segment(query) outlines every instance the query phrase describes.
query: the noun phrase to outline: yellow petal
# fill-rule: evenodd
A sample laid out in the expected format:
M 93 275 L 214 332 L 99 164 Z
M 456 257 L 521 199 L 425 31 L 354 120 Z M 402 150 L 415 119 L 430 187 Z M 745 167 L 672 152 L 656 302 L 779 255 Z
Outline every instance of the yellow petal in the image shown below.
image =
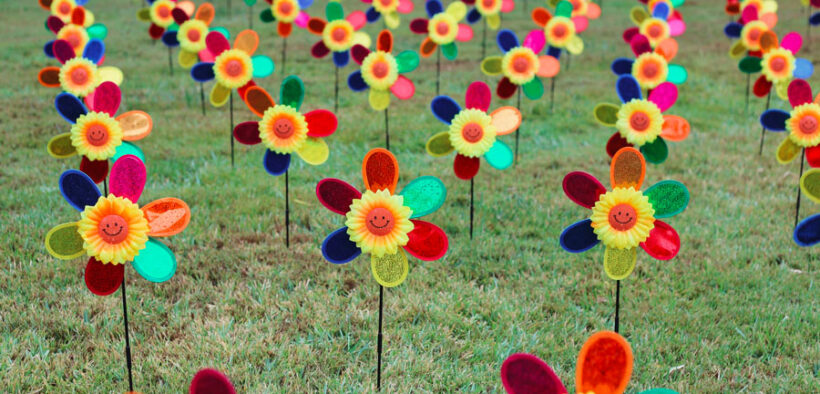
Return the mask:
M 445 12 L 454 18 L 457 22 L 462 20 L 466 15 L 467 11 L 467 7 L 463 2 L 459 1 L 455 1 L 447 7 Z
M 219 83 L 214 83 L 210 96 L 210 100 L 211 104 L 215 107 L 220 107 L 226 104 L 228 100 L 232 90 L 228 88 Z
M 451 143 L 449 137 L 449 131 L 445 131 L 437 134 L 432 137 L 427 141 L 426 146 L 427 151 L 431 156 L 438 157 L 444 156 L 452 152 L 454 148 Z
M 64 133 L 58 135 L 54 137 L 49 141 L 47 146 L 48 152 L 52 157 L 59 158 L 64 158 L 72 156 L 77 153 L 76 148 L 72 145 L 70 135 L 71 137 L 71 133 Z
M 199 61 L 197 53 L 187 51 L 182 48 L 179 52 L 178 59 L 180 66 L 187 69 L 191 67 Z
M 389 91 L 385 90 L 381 90 L 369 89 L 369 102 L 372 108 L 379 111 L 385 109 L 389 106 L 390 100 L 390 96 Z
M 499 14 L 493 14 L 485 17 L 486 22 L 488 27 L 492 30 L 497 30 L 500 26 L 501 19 Z
M 363 46 L 367 48 L 369 48 L 372 44 L 370 36 L 366 33 L 361 31 L 357 31 L 353 33 L 353 40 L 352 38 L 353 45 L 358 44 Z
M 399 248 L 395 254 L 386 254 L 380 257 L 371 256 L 371 272 L 378 283 L 385 287 L 394 287 L 399 285 L 406 279 L 409 269 L 407 257 L 403 249 Z
M 308 137 L 300 148 L 296 152 L 306 163 L 313 165 L 320 165 L 327 161 L 329 154 L 329 147 L 323 139 L 319 138 Z
M 571 54 L 576 55 L 583 53 L 584 45 L 583 41 L 578 35 L 574 35 L 569 41 L 566 46 L 566 48 Z
M 122 82 L 124 77 L 122 72 L 119 68 L 111 66 L 104 67 L 100 67 L 98 70 L 101 82 L 109 81 L 114 83 L 119 86 Z
M 637 252 L 637 248 L 619 249 L 607 247 L 604 256 L 604 266 L 607 276 L 614 280 L 620 280 L 629 276 L 635 267 Z
M 802 147 L 796 144 L 787 136 L 779 146 L 777 150 L 776 155 L 778 162 L 782 164 L 787 164 L 794 160 L 801 152 Z

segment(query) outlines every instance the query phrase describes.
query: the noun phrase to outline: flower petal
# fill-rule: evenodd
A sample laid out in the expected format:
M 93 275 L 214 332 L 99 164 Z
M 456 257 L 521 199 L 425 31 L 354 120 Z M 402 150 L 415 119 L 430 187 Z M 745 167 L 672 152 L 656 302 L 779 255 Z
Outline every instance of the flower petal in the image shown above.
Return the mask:
M 400 74 L 394 84 L 390 87 L 390 91 L 398 98 L 402 100 L 407 100 L 412 98 L 415 92 L 415 87 L 412 81 Z
M 787 122 L 791 117 L 790 113 L 779 109 L 769 109 L 762 113 L 760 117 L 760 122 L 762 126 L 768 130 L 773 131 L 785 131 Z
M 663 138 L 658 136 L 653 142 L 647 143 L 640 147 L 640 152 L 643 154 L 646 161 L 653 164 L 660 164 L 664 162 L 668 156 L 668 147 Z
M 334 63 L 337 67 L 341 68 L 346 66 L 349 62 L 349 57 L 350 59 L 349 52 L 347 51 L 343 51 L 339 52 L 333 52 L 332 55 Z
M 580 393 L 594 392 L 601 393 L 621 393 L 625 392 L 633 370 L 633 353 L 627 341 L 617 333 L 609 331 L 602 331 L 592 335 L 584 344 L 579 354 L 576 366 L 576 391 Z M 635 248 L 632 248 L 632 264 L 634 267 Z M 622 255 L 628 258 L 627 254 Z M 628 249 L 623 251 L 628 253 Z
M 535 392 L 552 393 L 567 393 L 568 391 L 553 370 L 543 361 L 535 356 L 528 354 L 519 353 L 509 356 L 503 363 L 501 369 L 501 375 L 502 383 L 507 393 L 512 394 L 526 394 Z
M 533 78 L 532 80 L 522 85 L 523 92 L 526 97 L 532 100 L 536 100 L 540 99 L 543 95 L 544 89 L 542 81 L 538 78 Z
M 490 165 L 497 169 L 502 170 L 509 168 L 514 163 L 514 154 L 511 148 L 505 143 L 497 139 L 484 156 Z
M 170 48 L 179 47 L 180 43 L 177 38 L 177 31 L 171 30 L 166 30 L 161 37 L 163 44 Z
M 210 368 L 204 368 L 197 372 L 191 382 L 188 392 L 191 394 L 209 394 L 213 393 L 228 394 L 236 394 L 234 386 L 226 376 L 218 370 Z
M 647 37 L 642 34 L 635 34 L 631 39 L 629 43 L 632 50 L 636 57 L 642 54 L 647 53 L 652 51 L 652 47 Z
M 805 80 L 799 79 L 795 79 L 789 84 L 788 91 L 788 95 L 789 101 L 793 108 L 803 104 L 811 103 L 813 99 L 812 92 L 810 85 Z
M 110 193 L 117 196 L 126 198 L 132 202 L 136 203 L 143 192 L 147 177 L 147 172 L 144 164 L 140 159 L 133 155 L 127 155 L 118 159 L 113 165 L 110 172 Z
M 457 57 L 458 53 L 458 49 L 457 45 L 453 42 L 454 43 L 445 44 L 440 46 L 442 55 L 447 59 L 450 60 L 455 60 Z
M 387 90 L 381 90 L 369 89 L 368 101 L 371 107 L 372 108 L 377 111 L 381 111 L 387 109 L 390 103 L 390 96 Z
M 374 192 L 385 189 L 389 190 L 391 194 L 394 193 L 398 181 L 399 173 L 399 165 L 394 155 L 388 150 L 381 148 L 375 148 L 368 152 L 363 160 L 362 169 L 364 184 L 367 189 Z
M 55 106 L 59 114 L 67 121 L 73 124 L 82 115 L 87 114 L 88 110 L 81 100 L 75 96 L 69 93 L 64 92 L 57 95 L 55 99 Z
M 273 99 L 266 90 L 258 86 L 253 86 L 246 90 L 244 100 L 251 112 L 260 117 L 263 117 L 266 110 L 276 105 Z
M 79 211 L 83 211 L 86 206 L 92 206 L 96 204 L 101 194 L 94 181 L 87 175 L 80 171 L 71 169 L 62 173 L 59 180 L 59 187 L 62 195 L 70 205 Z
M 559 242 L 563 249 L 571 253 L 580 253 L 590 249 L 595 246 L 600 242 L 591 225 L 591 219 L 584 219 L 569 226 L 560 234 Z
M 662 56 L 669 62 L 673 60 L 677 54 L 679 48 L 678 44 L 676 40 L 671 38 L 667 38 L 658 43 L 654 51 Z
M 637 248 L 623 249 L 619 249 L 607 247 L 604 254 L 604 269 L 608 277 L 614 280 L 622 280 L 629 276 L 634 269 L 636 261 L 637 252 Z
M 782 164 L 786 164 L 791 162 L 801 153 L 802 147 L 796 144 L 788 137 L 786 137 L 779 146 L 776 153 L 776 157 L 778 162 Z
M 508 29 L 501 29 L 497 34 L 496 40 L 498 46 L 504 54 L 512 49 L 520 46 L 518 39 L 514 32 Z
M 505 76 L 499 81 L 496 89 L 496 93 L 500 98 L 504 99 L 508 99 L 512 97 L 515 93 L 518 88 L 518 86 L 514 84 Z
M 820 146 L 814 146 L 812 147 L 806 148 L 806 159 L 809 165 L 813 168 L 820 167 Z
M 399 73 L 405 73 L 413 71 L 417 68 L 420 62 L 419 54 L 414 51 L 408 50 L 398 53 L 395 57 L 397 64 Z
M 201 83 L 213 80 L 215 77 L 213 69 L 213 63 L 207 62 L 200 62 L 193 66 L 190 72 L 191 77 L 196 81 Z
M 467 9 L 464 3 L 459 1 L 459 2 L 452 3 L 447 6 L 445 12 L 455 19 L 457 21 L 463 20 L 467 13 Z
M 648 13 L 643 7 L 639 6 L 634 6 L 630 11 L 630 18 L 635 25 L 639 25 L 645 20 L 651 16 Z
M 121 103 L 121 92 L 118 85 L 110 81 L 106 81 L 97 86 L 93 93 L 93 101 L 92 110 L 96 112 L 103 112 L 113 117 L 114 117 Z
M 595 116 L 596 121 L 602 125 L 607 126 L 614 127 L 617 121 L 617 114 L 620 107 L 613 104 L 607 103 L 598 103 L 593 110 L 594 118 Z
M 679 85 L 686 82 L 688 78 L 688 73 L 685 68 L 679 65 L 675 64 L 668 64 L 668 70 L 667 81 L 674 84 Z
M 367 84 L 362 77 L 361 70 L 356 70 L 350 74 L 347 81 L 350 89 L 357 92 L 363 91 L 369 88 Z
M 322 109 L 311 111 L 305 114 L 305 119 L 308 126 L 308 131 L 307 133 L 308 137 L 312 137 L 316 138 L 321 137 L 326 137 L 333 134 L 337 130 L 338 122 L 336 116 L 331 111 Z
M 408 207 L 412 210 L 411 218 L 416 218 L 424 216 L 434 212 L 442 206 L 446 198 L 446 188 L 441 180 L 433 176 L 423 176 L 413 180 L 405 186 L 399 194 L 404 196 L 404 205 Z
M 102 40 L 98 39 L 92 39 L 87 42 L 82 55 L 85 58 L 91 61 L 92 63 L 97 64 L 103 59 L 105 52 L 105 45 Z
M 48 152 L 52 157 L 59 158 L 66 158 L 77 154 L 76 148 L 71 144 L 71 133 L 62 133 L 52 138 L 48 143 L 47 148 Z
M 425 221 L 415 220 L 410 220 L 414 225 L 414 229 L 408 233 L 409 241 L 404 247 L 407 252 L 418 259 L 425 261 L 433 261 L 442 258 L 447 252 L 449 243 L 448 238 L 444 231 L 436 225 Z
M 496 135 L 506 135 L 514 132 L 520 127 L 522 120 L 522 116 L 520 112 L 517 108 L 509 106 L 501 107 L 493 111 L 490 115 L 491 119 L 491 123 L 496 129 Z
M 38 74 L 38 80 L 42 86 L 47 87 L 61 87 L 59 79 L 60 68 L 51 66 L 53 67 L 46 67 L 40 70 Z
M 488 85 L 481 81 L 475 81 L 470 84 L 467 89 L 465 95 L 465 104 L 466 108 L 477 109 L 486 112 L 488 111 L 491 103 L 492 93 Z
M 354 30 L 359 30 L 367 24 L 367 19 L 366 15 L 363 11 L 357 10 L 352 12 L 346 16 L 345 20 L 349 22 L 352 26 Z
M 313 165 L 320 165 L 327 161 L 329 154 L 329 148 L 326 142 L 322 138 L 307 137 L 307 138 L 302 145 L 296 152 L 306 163 Z
M 563 189 L 568 198 L 579 205 L 591 209 L 598 200 L 600 195 L 606 193 L 606 188 L 593 176 L 585 172 L 575 171 L 567 174 L 562 181 Z
M 463 180 L 469 180 L 473 178 L 477 173 L 480 167 L 480 161 L 478 157 L 470 157 L 464 156 L 457 152 L 454 162 L 454 172 L 457 177 Z
M 75 51 L 74 50 L 69 43 L 65 40 L 57 39 L 52 46 L 52 50 L 55 57 L 60 63 L 64 64 L 68 61 L 76 57 Z
M 643 155 L 635 149 L 630 147 L 626 147 L 617 151 L 612 159 L 610 174 L 611 183 L 613 187 L 632 187 L 636 190 L 640 189 L 645 176 L 646 165 Z
M 256 55 L 251 58 L 252 68 L 252 78 L 264 78 L 272 74 L 275 70 L 275 64 L 273 60 L 269 57 L 265 55 Z
M 87 287 L 93 294 L 100 296 L 105 296 L 113 293 L 118 290 L 124 278 L 124 264 L 104 264 L 92 256 L 87 263 L 84 274 L 84 280 Z
M 214 107 L 221 107 L 227 103 L 232 93 L 232 90 L 217 82 L 218 83 L 214 83 L 210 94 L 209 99 L 211 103 Z
M 815 202 L 820 203 L 820 169 L 815 168 L 808 171 L 803 174 L 800 180 L 800 186 L 803 193 L 810 199 Z
M 151 282 L 159 283 L 167 281 L 175 274 L 177 263 L 173 252 L 166 246 L 162 243 L 150 237 L 145 245 L 144 249 L 140 250 L 138 255 L 133 260 L 132 265 L 135 269 L 142 277 Z
M 761 71 L 762 69 L 761 59 L 758 57 L 750 56 L 746 56 L 740 60 L 738 64 L 738 67 L 741 72 L 748 74 L 757 73 Z
M 45 241 L 45 246 L 48 252 L 53 256 L 59 259 L 66 260 L 70 260 L 85 254 L 84 241 L 78 231 L 78 223 L 72 222 L 58 225 L 54 227 L 46 234 Z
M 362 45 L 356 44 L 351 49 L 351 55 L 354 61 L 359 65 L 361 65 L 365 58 L 370 54 L 370 50 Z
M 820 214 L 816 214 L 801 221 L 795 228 L 793 236 L 794 241 L 800 246 L 805 247 L 812 246 L 820 242 Z
M 428 28 L 429 20 L 421 18 L 415 18 L 410 23 L 410 29 L 413 33 L 420 34 L 428 34 Z
M 454 117 L 461 111 L 461 108 L 456 101 L 448 96 L 441 95 L 434 98 L 431 103 L 431 109 L 436 118 L 442 122 L 449 125 Z
M 551 78 L 555 76 L 559 73 L 560 69 L 560 63 L 557 58 L 547 55 L 543 55 L 538 57 L 539 65 L 536 75 L 540 77 L 547 78 Z
M 444 156 L 452 152 L 454 149 L 449 139 L 449 131 L 445 131 L 437 134 L 432 137 L 427 141 L 426 146 L 427 151 L 431 156 L 438 157 Z
M 634 61 L 633 59 L 625 58 L 616 58 L 612 63 L 610 68 L 613 73 L 617 76 L 628 74 L 631 74 Z
M 385 254 L 381 256 L 371 255 L 371 272 L 375 280 L 381 285 L 388 288 L 397 286 L 404 282 L 409 271 L 409 267 L 406 254 L 403 249 L 399 249 L 393 254 Z
M 419 52 L 422 58 L 426 58 L 430 57 L 437 50 L 438 46 L 431 38 L 427 37 L 421 42 Z
M 663 115 L 663 119 L 664 121 L 660 135 L 663 139 L 676 142 L 685 140 L 688 136 L 690 132 L 690 126 L 688 121 L 680 116 L 672 115 Z
M 616 90 L 620 99 L 624 103 L 626 103 L 633 99 L 642 99 L 641 89 L 639 84 L 635 78 L 631 75 L 623 75 L 618 78 L 616 85 Z
M 298 111 L 301 107 L 304 98 L 305 90 L 302 80 L 298 77 L 293 75 L 285 78 L 282 82 L 280 89 L 280 104 L 286 105 L 290 106 Z
M 144 154 L 141 149 L 134 144 L 126 141 L 124 141 L 121 145 L 117 147 L 114 155 L 111 160 L 115 161 L 124 156 L 129 155 L 133 155 L 144 161 Z M 100 161 L 106 164 L 105 167 L 107 173 L 107 161 Z
M 177 198 L 169 197 L 165 197 L 151 202 L 140 208 L 149 224 L 149 236 L 160 237 L 168 237 L 180 233 L 188 226 L 191 216 L 191 212 L 189 207 L 184 201 Z
M 569 40 L 566 46 L 566 50 L 570 53 L 575 55 L 582 54 L 584 47 L 584 43 L 580 36 L 575 35 Z
M 671 180 L 666 180 L 656 183 L 645 191 L 643 195 L 647 196 L 655 211 L 654 218 L 666 218 L 674 216 L 685 210 L 688 205 L 690 199 L 690 195 L 685 185 L 677 181 Z
M 355 188 L 345 181 L 333 178 L 325 178 L 318 183 L 316 187 L 316 194 L 320 203 L 332 212 L 344 215 L 349 211 L 353 200 L 361 198 L 362 194 Z
M 532 10 L 531 17 L 535 24 L 541 27 L 545 27 L 546 25 L 552 17 L 551 13 L 546 9 L 542 7 L 537 7 Z
M 531 30 L 525 38 L 523 44 L 524 47 L 530 48 L 533 52 L 537 54 L 543 50 L 546 43 L 545 36 L 543 30 L 539 29 L 540 30 Z
M 267 149 L 264 158 L 264 167 L 268 173 L 272 175 L 277 176 L 284 174 L 288 169 L 290 164 L 291 158 L 291 154 L 280 154 L 270 150 L 271 149 Z
M 100 183 L 104 181 L 108 174 L 109 170 L 109 160 L 89 160 L 86 156 L 82 156 L 79 170 L 89 176 L 94 183 Z
M 393 44 L 393 36 L 390 30 L 385 29 L 380 32 L 377 37 L 377 41 L 376 50 L 389 53 L 392 52 Z
M 351 261 L 360 255 L 361 251 L 355 243 L 349 240 L 348 227 L 343 227 L 329 234 L 323 242 L 321 248 L 323 256 L 327 261 L 336 264 L 343 264 Z
M 234 41 L 234 48 L 238 49 L 243 51 L 249 56 L 253 55 L 258 47 L 259 43 L 259 35 L 253 30 L 247 29 L 240 32 L 236 37 Z M 209 37 L 210 32 L 207 38 L 206 36 L 206 42 Z M 207 48 L 211 49 L 210 44 Z M 213 50 L 212 48 L 212 52 L 217 53 Z
M 343 8 L 341 4 L 337 2 L 331 2 L 326 5 L 325 12 L 326 17 L 328 21 L 340 20 L 344 19 L 344 13 Z
M 206 37 L 205 41 L 207 49 L 212 53 L 215 57 L 220 55 L 223 52 L 230 49 L 230 44 L 227 38 L 218 31 L 210 31 Z
M 668 18 L 670 11 L 669 4 L 662 2 L 657 2 L 652 10 L 652 17 L 664 20 Z
M 648 100 L 656 104 L 662 112 L 667 110 L 672 107 L 677 100 L 678 96 L 678 90 L 675 84 L 668 82 L 663 82 L 653 89 L 649 95 Z
M 814 68 L 812 62 L 807 59 L 803 58 L 796 58 L 795 61 L 795 68 L 793 72 L 793 75 L 795 78 L 806 79 L 810 78 L 813 74 Z
M 640 34 L 640 31 L 638 27 L 632 27 L 625 29 L 623 33 L 622 34 L 622 38 L 626 44 L 631 44 L 632 41 L 635 36 Z
M 502 64 L 503 58 L 500 56 L 490 56 L 482 60 L 480 67 L 483 73 L 489 76 L 498 75 L 502 73 Z
M 781 47 L 790 51 L 795 54 L 801 49 L 803 41 L 802 37 L 799 33 L 795 32 L 790 32 L 785 35 L 782 39 L 780 45 Z
M 316 42 L 311 48 L 311 55 L 315 58 L 322 58 L 326 56 L 330 53 L 330 49 L 325 45 L 323 41 L 319 40 L 321 41 Z
M 669 260 L 675 257 L 678 253 L 680 249 L 680 238 L 676 231 L 666 223 L 660 220 L 655 220 L 654 227 L 650 232 L 648 237 L 645 242 L 639 245 L 651 256 L 659 260 Z

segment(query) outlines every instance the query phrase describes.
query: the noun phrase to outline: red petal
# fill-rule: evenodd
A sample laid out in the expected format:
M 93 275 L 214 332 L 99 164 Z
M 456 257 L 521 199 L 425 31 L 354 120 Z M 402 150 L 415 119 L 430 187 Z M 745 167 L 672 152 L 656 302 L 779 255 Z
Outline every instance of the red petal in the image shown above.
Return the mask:
M 88 289 L 97 296 L 105 296 L 113 293 L 119 288 L 124 276 L 124 264 L 104 264 L 92 256 L 88 262 L 85 271 L 85 282 Z
M 659 220 L 655 220 L 654 227 L 650 232 L 649 236 L 646 241 L 639 245 L 651 256 L 660 260 L 670 260 L 676 256 L 680 249 L 680 238 L 676 231 L 670 226 L 664 222 Z
M 322 58 L 326 56 L 330 53 L 330 49 L 325 45 L 323 41 L 319 41 L 311 47 L 311 55 L 316 58 Z
M 108 174 L 109 164 L 108 160 L 89 160 L 87 157 L 83 156 L 80 165 L 80 170 L 90 177 L 95 183 L 100 183 L 104 181 Z
M 650 43 L 647 37 L 642 34 L 635 34 L 632 38 L 629 44 L 632 50 L 636 57 L 642 55 L 640 54 L 651 52 L 652 48 Z
M 305 114 L 305 119 L 309 128 L 307 134 L 310 137 L 325 137 L 331 135 L 337 130 L 338 122 L 336 116 L 331 111 L 322 109 L 311 111 Z
M 758 97 L 765 97 L 771 92 L 772 83 L 767 80 L 764 75 L 760 75 L 760 77 L 756 80 L 754 84 L 753 91 L 754 95 Z
M 365 186 L 368 190 L 375 191 L 386 189 L 393 193 L 395 190 L 399 175 L 399 165 L 394 155 L 388 150 L 381 148 L 375 148 L 368 152 L 365 157 L 362 164 L 363 178 Z
M 499 82 L 497 86 L 496 92 L 499 97 L 503 99 L 508 99 L 512 97 L 515 93 L 518 87 L 514 84 L 505 76 Z
M 369 49 L 359 44 L 355 44 L 351 49 L 351 54 L 353 59 L 357 64 L 361 65 L 364 60 L 370 53 Z
M 480 167 L 480 161 L 478 157 L 473 158 L 467 157 L 460 154 L 456 154 L 454 165 L 454 171 L 457 177 L 464 180 L 469 180 L 473 178 L 477 173 Z
M 638 27 L 632 27 L 627 29 L 623 32 L 622 37 L 625 42 L 626 43 L 630 45 L 632 40 L 635 35 L 640 34 L 640 31 Z
M 574 202 L 586 208 L 592 208 L 598 200 L 600 195 L 606 193 L 606 188 L 593 176 L 584 172 L 577 171 L 571 172 L 564 177 L 563 184 L 563 189 L 568 198 Z
M 467 108 L 471 108 L 478 109 L 485 112 L 489 110 L 491 102 L 492 93 L 488 85 L 481 81 L 475 81 L 468 86 L 465 96 L 465 104 Z
M 163 34 L 165 31 L 165 29 L 152 23 L 149 28 L 149 34 L 151 38 L 155 40 L 161 38 Z
M 361 192 L 346 182 L 335 178 L 327 178 L 320 181 L 316 187 L 317 200 L 329 210 L 338 214 L 345 215 L 350 209 L 353 199 L 357 199 L 361 198 Z
M 790 103 L 792 107 L 796 107 L 800 105 L 813 102 L 812 91 L 810 85 L 805 80 L 799 79 L 795 79 L 789 84 L 788 89 L 788 95 Z
M 621 136 L 619 132 L 615 132 L 608 141 L 606 146 L 606 150 L 609 156 L 612 157 L 623 147 L 631 147 L 632 145 L 625 139 Z
M 248 122 L 243 122 L 235 126 L 233 133 L 234 136 L 237 141 L 243 144 L 250 145 L 254 145 L 262 142 L 261 139 L 259 129 L 258 122 L 254 121 L 246 121 Z
M 121 92 L 119 86 L 110 81 L 106 81 L 97 86 L 93 93 L 93 111 L 98 112 L 104 112 L 113 117 L 115 116 L 121 102 Z
M 410 220 L 414 225 L 414 229 L 408 233 L 409 240 L 407 244 L 404 248 L 408 253 L 417 258 L 424 261 L 431 261 L 439 259 L 447 252 L 448 246 L 448 238 L 442 229 L 428 222 L 419 220 Z
M 230 49 L 230 44 L 228 40 L 220 33 L 216 31 L 211 31 L 206 37 L 206 47 L 215 57 L 220 55 L 223 52 Z
M 816 168 L 820 167 L 820 146 L 810 147 L 805 150 L 806 154 L 806 158 L 808 162 L 811 167 Z
M 421 18 L 417 18 L 410 22 L 410 29 L 413 33 L 420 34 L 428 34 L 428 26 L 429 20 Z
M 245 94 L 250 87 L 257 86 L 255 82 L 251 80 L 241 87 L 238 88 L 237 91 L 238 94 L 243 101 L 245 100 Z

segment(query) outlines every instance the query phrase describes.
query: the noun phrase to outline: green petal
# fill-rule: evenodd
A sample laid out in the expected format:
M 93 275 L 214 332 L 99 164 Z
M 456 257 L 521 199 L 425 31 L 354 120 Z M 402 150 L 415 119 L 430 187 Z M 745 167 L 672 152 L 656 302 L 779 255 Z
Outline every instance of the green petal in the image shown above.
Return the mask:
M 440 46 L 442 53 L 446 59 L 451 60 L 455 60 L 458 54 L 458 49 L 455 43 L 453 43 L 455 42 Z
M 67 260 L 82 256 L 85 252 L 83 245 L 84 242 L 78 231 L 78 224 L 74 222 L 59 225 L 51 229 L 47 234 L 45 240 L 45 244 L 46 248 L 50 254 L 59 259 Z
M 761 59 L 757 57 L 747 56 L 740 60 L 738 65 L 739 69 L 744 73 L 750 74 L 759 72 L 762 70 Z
M 640 147 L 640 151 L 644 156 L 646 161 L 653 164 L 659 164 L 663 163 L 666 159 L 668 155 L 668 148 L 665 142 L 662 137 L 657 137 L 653 142 L 645 144 Z
M 686 82 L 688 78 L 688 73 L 684 67 L 676 64 L 670 64 L 668 67 L 668 73 L 667 80 L 672 83 L 679 85 Z
M 253 77 L 256 78 L 262 78 L 266 77 L 270 75 L 274 72 L 275 68 L 274 61 L 270 57 L 263 55 L 257 55 L 252 57 Z
M 145 162 L 144 154 L 141 149 L 134 144 L 127 141 L 123 141 L 122 144 L 117 147 L 114 155 L 111 160 L 115 162 L 121 157 L 127 155 L 133 155 L 138 157 L 141 161 Z
M 650 16 L 642 6 L 636 6 L 631 9 L 630 13 L 630 17 L 634 24 L 639 25 L 646 19 Z
M 405 73 L 413 71 L 417 68 L 420 62 L 420 58 L 417 52 L 411 50 L 407 50 L 401 52 L 394 57 L 396 61 L 398 66 L 398 73 Z
M 656 388 L 648 390 L 647 390 L 640 393 L 638 394 L 679 394 L 679 393 L 673 390 L 662 388 Z M 678 1 L 682 4 L 682 0 Z
M 514 161 L 514 156 L 513 152 L 508 145 L 499 140 L 496 140 L 484 157 L 490 165 L 497 169 L 502 170 L 510 167 Z
M 73 145 L 70 137 L 72 133 L 64 133 L 58 135 L 54 137 L 48 142 L 47 149 L 50 155 L 56 158 L 66 158 L 71 156 L 77 154 L 76 148 Z
M 498 75 L 502 73 L 502 64 L 503 58 L 500 56 L 491 56 L 484 59 L 481 63 L 481 70 L 487 75 L 491 76 Z
M 673 6 L 674 7 L 676 8 L 682 6 L 685 2 L 685 0 L 672 0 L 671 2 Z M 662 390 L 667 390 L 665 389 L 659 389 Z M 670 389 L 669 391 L 671 391 Z
M 620 107 L 616 105 L 608 103 L 600 103 L 595 106 L 593 112 L 595 118 L 601 125 L 615 127 L 617 120 L 617 114 Z
M 280 104 L 282 104 L 290 106 L 297 110 L 299 110 L 302 104 L 304 96 L 304 85 L 300 78 L 296 76 L 288 76 L 282 82 L 280 90 Z
M 408 207 L 412 210 L 411 218 L 418 218 L 432 213 L 439 209 L 443 204 L 446 198 L 446 188 L 442 181 L 435 177 L 431 176 L 422 176 L 410 182 L 400 193 L 404 198 L 404 205 Z
M 132 264 L 136 271 L 148 281 L 159 283 L 169 280 L 175 274 L 177 263 L 173 252 L 166 246 L 153 238 L 149 238 L 144 249 L 140 250 L 138 255 L 134 259 Z
M 523 92 L 526 97 L 532 100 L 538 100 L 543 96 L 544 90 L 543 84 L 539 77 L 535 77 L 534 79 L 522 86 Z
M 449 137 L 449 132 L 447 131 L 438 133 L 429 139 L 426 145 L 426 150 L 431 156 L 438 157 L 444 156 L 452 152 L 454 148 L 451 143 Z
M 644 192 L 655 211 L 654 218 L 665 218 L 674 216 L 686 209 L 690 199 L 690 195 L 687 189 L 682 183 L 672 180 L 666 180 L 656 183 Z
M 328 21 L 332 21 L 344 19 L 344 11 L 342 6 L 339 2 L 333 1 L 329 1 L 326 7 L 326 17 Z
M 572 4 L 568 1 L 560 1 L 556 7 L 555 11 L 555 15 L 570 18 L 573 10 L 573 8 Z
M 257 1 L 255 0 L 244 0 L 244 1 L 247 6 L 251 6 L 255 5 Z
M 267 8 L 261 12 L 260 15 L 260 20 L 266 23 L 269 23 L 275 21 L 275 18 L 270 8 Z
M 86 29 L 88 34 L 90 38 L 95 38 L 103 40 L 107 37 L 108 31 L 107 27 L 104 24 L 97 23 L 90 26 Z

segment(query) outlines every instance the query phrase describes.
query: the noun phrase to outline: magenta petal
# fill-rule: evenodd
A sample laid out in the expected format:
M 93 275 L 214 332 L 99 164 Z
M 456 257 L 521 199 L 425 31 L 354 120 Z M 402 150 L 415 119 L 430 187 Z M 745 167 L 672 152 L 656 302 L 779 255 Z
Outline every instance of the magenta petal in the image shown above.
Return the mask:
M 361 65 L 365 58 L 370 54 L 370 50 L 360 44 L 355 44 L 351 49 L 351 54 L 353 59 L 357 64 Z
M 320 181 L 316 187 L 316 192 L 319 202 L 329 210 L 339 214 L 344 215 L 349 211 L 353 200 L 361 198 L 361 192 L 346 182 L 335 178 L 327 178 Z
M 468 25 L 464 24 L 458 24 L 458 31 L 456 36 L 456 40 L 462 42 L 470 41 L 473 37 L 473 32 L 472 28 Z
M 121 103 L 121 92 L 119 86 L 109 80 L 99 85 L 94 91 L 91 110 L 97 112 L 103 112 L 113 117 L 114 117 Z
M 489 110 L 492 96 L 492 91 L 486 83 L 481 81 L 475 81 L 468 86 L 465 96 L 465 102 L 466 108 L 471 108 L 480 110 L 486 112 Z M 543 33 L 539 32 L 543 37 Z
M 669 260 L 675 257 L 678 253 L 680 249 L 680 239 L 678 234 L 671 226 L 660 220 L 655 220 L 654 226 L 645 242 L 639 245 L 651 256 L 660 260 Z
M 537 54 L 543 50 L 546 40 L 543 30 L 539 29 L 530 31 L 523 41 L 523 46 L 529 48 Z
M 501 369 L 501 377 L 502 383 L 507 393 L 512 394 L 546 393 L 546 394 L 563 393 L 567 393 L 568 391 L 553 370 L 542 359 L 530 354 L 517 353 L 509 356 L 503 363 Z
M 651 52 L 652 48 L 650 43 L 648 39 L 645 35 L 639 33 L 632 36 L 629 43 L 632 50 L 636 57 L 637 57 L 644 53 Z
M 444 256 L 448 249 L 448 240 L 447 236 L 442 229 L 429 222 L 418 220 L 410 220 L 414 225 L 414 229 L 408 233 L 409 241 L 404 247 L 407 252 L 418 259 L 425 261 L 430 261 L 437 260 Z
M 576 33 L 580 33 L 586 30 L 589 24 L 589 23 L 588 19 L 584 16 L 577 16 L 572 18 L 572 21 L 575 27 L 576 31 Z
M 216 58 L 211 51 L 206 48 L 197 53 L 201 62 L 205 62 L 210 63 L 214 62 L 215 58 Z
M 216 31 L 211 31 L 206 37 L 206 45 L 208 50 L 215 56 L 219 56 L 223 52 L 230 49 L 230 44 L 228 40 L 220 33 Z
M 669 82 L 664 82 L 657 86 L 649 95 L 648 100 L 656 104 L 663 113 L 674 105 L 678 97 L 678 91 L 677 86 Z
M 110 172 L 110 192 L 117 196 L 126 198 L 135 203 L 138 201 L 145 186 L 147 175 L 146 169 L 144 164 L 137 156 L 131 155 L 126 155 L 119 158 L 113 165 Z
M 794 79 L 788 87 L 788 95 L 789 101 L 792 107 L 796 107 L 800 105 L 812 102 L 812 91 L 810 85 L 805 80 L 799 79 Z
M 741 19 L 740 23 L 745 25 L 747 23 L 758 19 L 758 11 L 757 7 L 752 6 L 748 6 L 742 9 L 741 15 Z
M 402 100 L 406 100 L 412 98 L 415 92 L 415 87 L 412 81 L 400 74 L 394 84 L 390 87 L 390 91 L 398 98 Z
M 640 34 L 640 31 L 638 27 L 630 27 L 625 30 L 622 35 L 623 40 L 628 44 L 630 44 L 632 40 L 635 35 Z
M 684 21 L 679 19 L 669 21 L 668 23 L 670 31 L 670 35 L 674 37 L 682 35 L 686 29 L 686 25 Z
M 350 13 L 345 19 L 353 26 L 354 30 L 358 30 L 365 26 L 367 22 L 366 15 L 363 11 L 358 10 Z
M 801 49 L 803 41 L 802 37 L 799 33 L 795 32 L 790 32 L 783 37 L 781 41 L 781 47 L 786 49 L 790 51 L 795 54 Z
M 298 27 L 302 28 L 306 28 L 310 17 L 309 16 L 306 12 L 302 11 L 301 10 L 294 22 Z

